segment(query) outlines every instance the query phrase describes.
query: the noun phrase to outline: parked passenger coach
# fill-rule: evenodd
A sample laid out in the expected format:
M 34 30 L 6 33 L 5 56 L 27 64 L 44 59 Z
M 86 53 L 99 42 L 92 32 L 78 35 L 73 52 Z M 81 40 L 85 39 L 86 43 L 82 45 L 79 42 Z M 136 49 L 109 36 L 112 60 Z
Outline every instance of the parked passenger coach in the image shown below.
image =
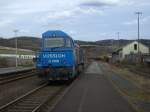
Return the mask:
M 41 50 L 37 54 L 36 63 L 36 67 L 38 71 L 38 76 L 44 78 L 48 80 L 68 80 L 73 78 L 78 75 L 79 71 L 80 73 L 84 66 L 84 57 L 83 52 L 80 48 L 79 45 L 75 44 L 74 40 L 68 35 L 64 32 L 60 31 L 48 31 L 42 34 Z

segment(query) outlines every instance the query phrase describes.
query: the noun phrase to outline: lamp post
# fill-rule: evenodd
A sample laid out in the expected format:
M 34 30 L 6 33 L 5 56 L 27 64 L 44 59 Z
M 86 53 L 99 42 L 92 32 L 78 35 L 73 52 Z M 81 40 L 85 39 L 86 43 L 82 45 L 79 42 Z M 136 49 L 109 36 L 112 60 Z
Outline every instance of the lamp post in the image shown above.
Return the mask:
M 120 32 L 117 32 L 118 40 L 118 50 L 120 46 Z
M 112 53 L 114 49 L 114 40 L 112 38 L 111 42 L 112 46 L 111 44 L 112 48 Z
M 15 64 L 17 68 L 18 66 L 18 61 L 17 57 L 18 51 L 18 44 L 17 40 L 18 42 L 17 37 L 17 33 L 20 31 L 16 29 L 16 30 L 13 31 L 14 33 L 15 38 L 16 36 L 15 41 L 15 47 L 16 51 L 15 49 L 16 53 L 16 59 Z
M 140 58 L 140 50 L 139 46 L 140 34 L 140 15 L 142 15 L 142 12 L 137 12 L 135 13 L 137 16 L 137 20 L 138 26 L 137 24 L 138 28 L 138 34 L 137 32 L 138 36 L 138 55 Z

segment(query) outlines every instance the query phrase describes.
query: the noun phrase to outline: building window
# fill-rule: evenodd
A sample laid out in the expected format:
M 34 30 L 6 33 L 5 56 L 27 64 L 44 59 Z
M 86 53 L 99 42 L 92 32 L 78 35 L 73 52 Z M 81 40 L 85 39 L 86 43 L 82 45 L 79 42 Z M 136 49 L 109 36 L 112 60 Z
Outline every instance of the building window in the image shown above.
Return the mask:
M 137 50 L 137 44 L 134 44 L 134 50 Z

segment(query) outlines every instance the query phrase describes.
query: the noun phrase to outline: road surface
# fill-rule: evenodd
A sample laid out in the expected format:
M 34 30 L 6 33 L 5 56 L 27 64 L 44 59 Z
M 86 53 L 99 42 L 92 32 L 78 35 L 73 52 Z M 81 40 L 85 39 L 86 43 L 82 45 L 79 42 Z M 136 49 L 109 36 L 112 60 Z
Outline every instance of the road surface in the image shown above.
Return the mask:
M 120 95 L 105 76 L 106 74 L 98 65 L 98 63 L 94 62 L 88 67 L 88 68 L 85 72 L 85 73 L 80 76 L 75 82 L 70 90 L 65 95 L 62 99 L 55 107 L 52 111 L 53 112 L 133 112 L 133 110 L 125 99 Z

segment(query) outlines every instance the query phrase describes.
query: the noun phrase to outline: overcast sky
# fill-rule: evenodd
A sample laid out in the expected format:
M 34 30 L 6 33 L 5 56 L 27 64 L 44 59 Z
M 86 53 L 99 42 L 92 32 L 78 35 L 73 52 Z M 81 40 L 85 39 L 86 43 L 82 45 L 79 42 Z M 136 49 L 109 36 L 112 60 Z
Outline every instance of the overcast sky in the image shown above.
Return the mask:
M 120 38 L 127 39 L 136 39 L 137 35 L 137 15 L 135 15 L 135 11 L 140 11 L 144 13 L 141 17 L 141 37 L 144 38 L 150 39 L 150 0 L 0 0 L 0 37 L 9 38 L 14 36 L 13 29 L 19 29 L 18 36 L 36 36 L 40 37 L 42 33 L 47 30 L 62 30 L 66 32 L 70 35 L 75 39 L 84 40 L 88 40 L 92 41 L 97 40 L 108 39 L 110 38 L 117 39 L 117 32 L 120 32 Z

